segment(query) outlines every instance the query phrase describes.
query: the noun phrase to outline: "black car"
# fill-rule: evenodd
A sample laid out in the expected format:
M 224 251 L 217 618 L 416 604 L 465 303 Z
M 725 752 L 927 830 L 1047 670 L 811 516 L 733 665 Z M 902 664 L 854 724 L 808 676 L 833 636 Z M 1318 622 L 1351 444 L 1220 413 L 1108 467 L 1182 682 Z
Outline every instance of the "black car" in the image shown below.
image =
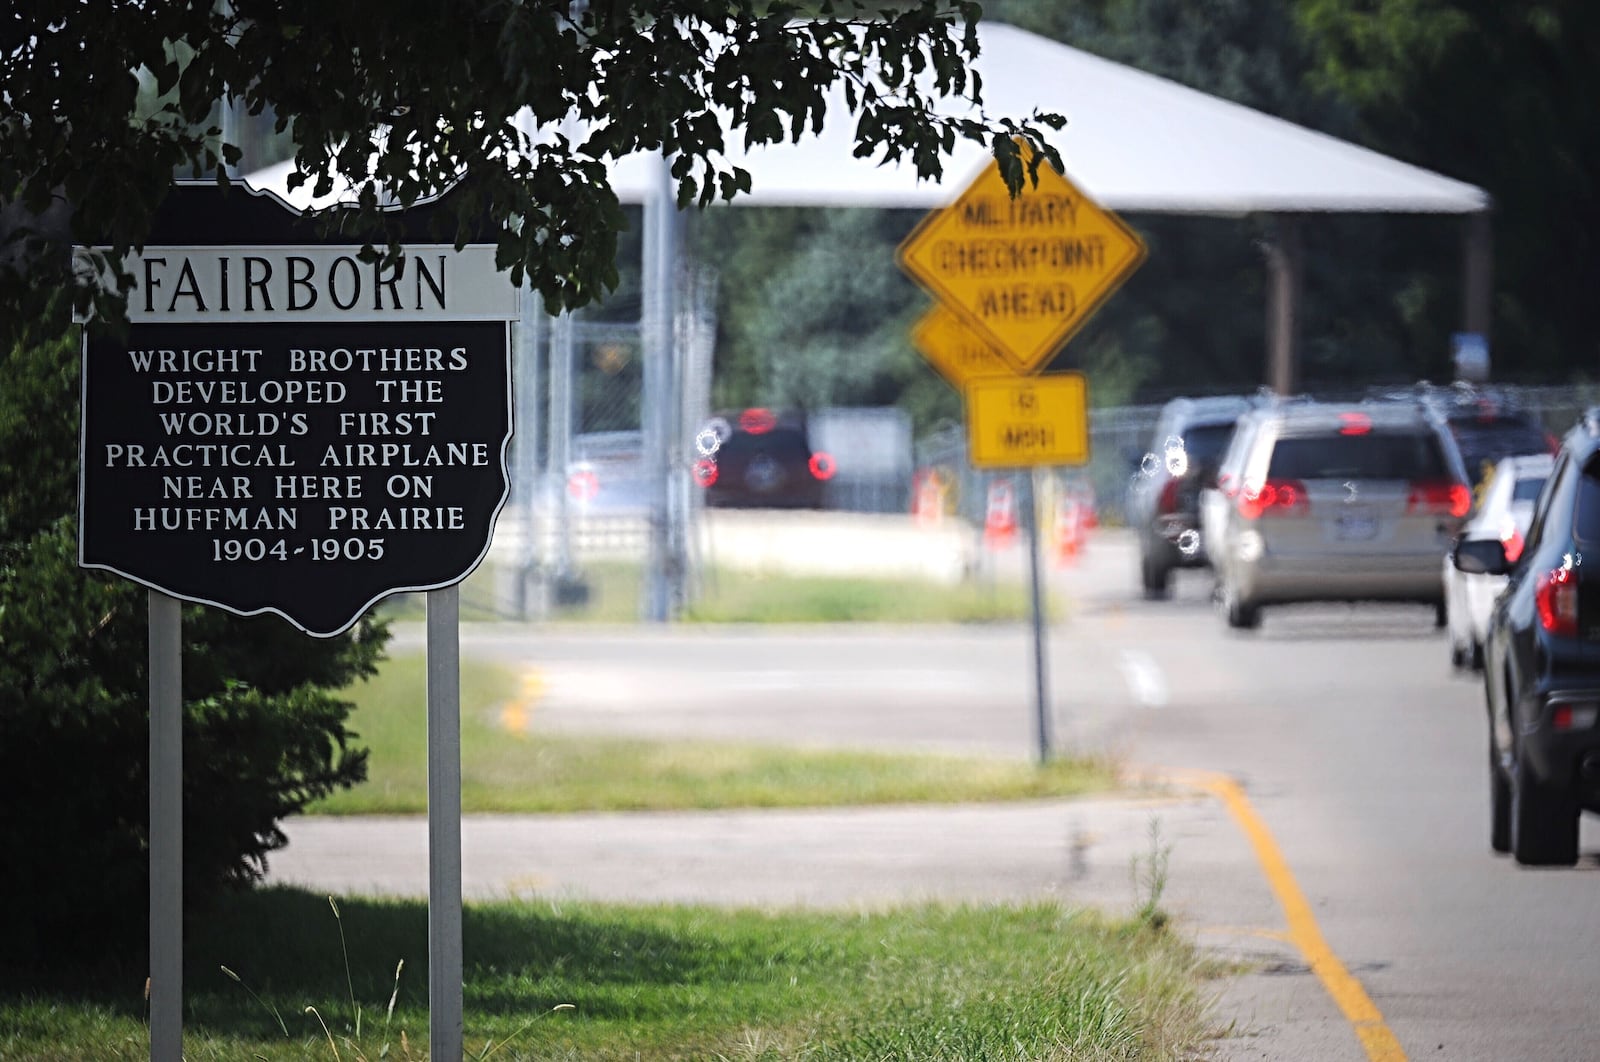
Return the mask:
M 1463 573 L 1508 575 L 1508 584 L 1492 610 L 1485 639 L 1484 674 L 1489 736 L 1492 847 L 1527 865 L 1571 865 L 1577 860 L 1580 812 L 1600 809 L 1600 568 L 1582 561 L 1589 548 L 1600 558 L 1600 410 L 1591 410 L 1563 440 L 1551 474 L 1538 498 L 1520 556 L 1510 562 L 1500 538 L 1462 539 L 1452 549 L 1453 562 Z
M 1172 399 L 1161 409 L 1148 450 L 1139 457 L 1124 503 L 1129 526 L 1137 532 L 1140 557 L 1140 581 L 1145 596 L 1156 600 L 1167 595 L 1173 569 L 1202 567 L 1209 564 L 1199 522 L 1199 495 L 1203 486 L 1213 479 L 1240 416 L 1261 404 L 1261 400 L 1247 395 Z
M 835 470 L 832 456 L 813 449 L 805 413 L 753 408 L 716 415 L 697 437 L 696 445 L 701 455 L 695 466 L 695 478 L 704 488 L 707 506 L 735 508 L 823 508 L 825 482 Z

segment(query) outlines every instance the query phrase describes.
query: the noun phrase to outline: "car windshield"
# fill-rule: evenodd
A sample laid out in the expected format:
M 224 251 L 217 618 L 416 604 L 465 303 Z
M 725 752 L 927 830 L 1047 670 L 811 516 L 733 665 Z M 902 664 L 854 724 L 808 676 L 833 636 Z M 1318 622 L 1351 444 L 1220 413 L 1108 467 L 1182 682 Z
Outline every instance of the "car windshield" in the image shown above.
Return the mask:
M 1191 465 L 1215 467 L 1227 445 L 1234 431 L 1234 424 L 1230 422 L 1219 424 L 1192 425 L 1184 434 L 1184 445 Z
M 1592 461 L 1584 468 L 1577 500 L 1575 526 L 1575 536 L 1579 541 L 1590 542 L 1600 539 L 1600 460 Z
M 1322 435 L 1280 438 L 1273 451 L 1267 475 L 1275 479 L 1371 479 L 1438 480 L 1449 477 L 1439 446 L 1432 436 L 1415 432 L 1387 432 L 1374 430 L 1363 434 Z

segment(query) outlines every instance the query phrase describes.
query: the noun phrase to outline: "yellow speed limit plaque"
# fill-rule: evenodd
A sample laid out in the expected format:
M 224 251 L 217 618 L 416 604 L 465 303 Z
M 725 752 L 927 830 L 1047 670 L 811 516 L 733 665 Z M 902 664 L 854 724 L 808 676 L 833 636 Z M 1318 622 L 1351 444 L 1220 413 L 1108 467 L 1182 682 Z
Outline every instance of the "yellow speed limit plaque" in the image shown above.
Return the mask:
M 1038 376 L 1012 378 L 992 377 L 970 380 L 966 390 L 969 460 L 975 468 L 997 468 L 1048 465 L 1082 465 L 1089 461 L 1089 446 L 1086 378 L 1080 373 L 1056 373 Z

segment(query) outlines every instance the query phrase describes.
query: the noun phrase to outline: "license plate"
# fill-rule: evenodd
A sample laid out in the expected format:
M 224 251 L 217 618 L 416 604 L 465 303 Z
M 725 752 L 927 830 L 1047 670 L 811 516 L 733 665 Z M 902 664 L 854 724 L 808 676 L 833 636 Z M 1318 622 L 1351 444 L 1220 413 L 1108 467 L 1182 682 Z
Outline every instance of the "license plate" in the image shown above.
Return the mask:
M 1375 537 L 1378 529 L 1378 522 L 1376 516 L 1368 511 L 1361 513 L 1345 513 L 1338 516 L 1335 523 L 1335 535 L 1338 540 L 1345 541 L 1367 540 Z

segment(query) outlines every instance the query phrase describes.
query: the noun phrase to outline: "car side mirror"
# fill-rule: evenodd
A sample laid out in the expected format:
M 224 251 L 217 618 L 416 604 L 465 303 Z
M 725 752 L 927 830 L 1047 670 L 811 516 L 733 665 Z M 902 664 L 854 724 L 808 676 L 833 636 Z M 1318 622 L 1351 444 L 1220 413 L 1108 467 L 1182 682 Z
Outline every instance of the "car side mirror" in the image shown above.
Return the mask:
M 1458 539 L 1452 550 L 1452 562 L 1458 570 L 1470 574 L 1503 575 L 1509 572 L 1511 566 L 1506 556 L 1503 544 L 1498 538 Z

